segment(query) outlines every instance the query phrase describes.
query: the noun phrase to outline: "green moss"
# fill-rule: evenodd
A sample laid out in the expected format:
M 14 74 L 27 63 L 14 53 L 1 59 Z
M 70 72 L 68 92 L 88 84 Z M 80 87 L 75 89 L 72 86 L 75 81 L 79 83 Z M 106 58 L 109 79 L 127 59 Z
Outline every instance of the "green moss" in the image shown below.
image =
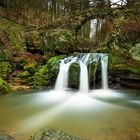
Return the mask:
M 128 53 L 124 53 L 122 54 L 121 52 L 117 52 L 113 51 L 111 52 L 110 50 L 109 59 L 109 70 L 113 70 L 124 71 L 130 72 L 134 74 L 140 74 L 140 67 L 138 67 L 140 64 L 140 62 L 139 61 L 135 61 L 131 56 L 130 57 Z
M 45 65 L 41 66 L 39 70 L 36 72 L 34 76 L 28 79 L 29 84 L 32 86 L 32 87 L 37 89 L 38 87 L 38 89 L 44 87 L 48 86 L 50 82 L 49 72 L 47 66 L 48 65 Z
M 97 52 L 100 53 L 108 53 L 109 51 L 107 47 L 99 47 L 101 48 L 97 48 Z
M 4 61 L 0 61 L 0 77 L 2 77 L 4 79 L 8 79 L 9 75 L 10 74 L 12 70 L 12 66 L 11 66 L 10 62 Z
M 74 51 L 75 43 L 75 38 L 70 30 L 66 29 L 54 29 L 56 30 L 51 30 L 45 34 L 46 44 L 46 50 L 52 51 L 56 51 L 58 52 L 67 54 Z
M 60 60 L 66 57 L 66 55 L 61 55 L 57 56 L 50 58 L 48 62 L 47 63 L 48 68 L 51 82 L 51 85 L 54 85 L 55 82 L 59 71 L 59 65 L 60 67 L 59 63 L 60 65 Z
M 37 63 L 34 62 L 34 63 L 29 64 L 24 66 L 24 70 L 30 72 L 32 74 L 34 74 L 37 70 Z
M 73 88 L 78 88 L 79 86 L 80 72 L 80 68 L 79 64 L 74 63 L 74 64 L 71 65 L 69 71 L 69 86 Z
M 136 60 L 140 61 L 140 43 L 136 43 L 138 44 L 135 44 L 135 46 L 131 48 L 130 52 L 132 55 L 132 57 L 135 61 Z
M 31 75 L 32 74 L 27 71 L 25 71 L 17 75 L 18 78 L 26 79 L 30 77 Z
M 25 49 L 25 36 L 26 28 L 25 30 L 24 26 L 17 24 L 16 23 L 6 19 L 0 18 L 0 38 L 3 48 L 6 53 L 6 55 L 9 55 L 9 57 L 14 54 L 12 53 L 19 52 L 26 50 Z
M 28 81 L 29 85 L 30 85 L 34 88 L 41 88 L 49 86 L 54 85 L 56 78 L 58 74 L 59 68 L 59 60 L 64 58 L 65 57 L 67 56 L 65 55 L 60 55 L 58 56 L 57 56 L 50 58 L 46 65 L 40 66 L 40 67 L 37 72 L 35 72 L 34 76 L 33 76 L 29 78 L 28 77 Z
M 45 43 L 42 36 L 41 35 L 39 31 L 34 31 L 27 33 L 26 38 L 26 44 L 29 50 L 34 51 L 34 50 L 39 52 L 43 52 L 44 50 Z
M 3 94 L 12 92 L 12 89 L 9 84 L 0 77 L 0 93 L 2 93 Z

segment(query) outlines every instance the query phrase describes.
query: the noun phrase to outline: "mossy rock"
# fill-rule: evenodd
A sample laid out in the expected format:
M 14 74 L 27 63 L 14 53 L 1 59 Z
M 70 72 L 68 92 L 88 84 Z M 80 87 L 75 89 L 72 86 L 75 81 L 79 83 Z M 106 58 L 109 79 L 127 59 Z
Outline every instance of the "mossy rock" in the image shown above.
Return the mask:
M 29 140 L 88 140 L 86 139 L 75 136 L 70 135 L 62 131 L 54 130 L 44 129 L 46 130 L 41 130 L 35 133 Z
M 32 74 L 28 71 L 25 71 L 17 75 L 18 78 L 26 79 L 30 77 L 31 75 Z
M 132 58 L 135 60 L 140 61 L 140 43 L 136 43 L 138 44 L 135 44 L 134 48 L 133 46 L 132 49 L 130 51 L 131 55 L 132 53 Z
M 75 63 L 74 63 L 70 66 L 69 71 L 69 87 L 78 89 L 79 88 L 79 84 L 81 83 L 79 83 L 80 79 L 80 68 L 79 64 Z
M 55 82 L 59 71 L 60 64 L 60 60 L 66 57 L 66 55 L 60 55 L 58 56 L 57 56 L 50 58 L 48 62 L 47 61 L 47 65 L 49 72 L 50 79 L 51 81 L 51 85 L 54 85 Z
M 15 138 L 7 134 L 3 133 L 0 132 L 0 140 L 15 140 Z
M 46 48 L 44 48 L 48 51 L 55 51 L 60 53 L 69 54 L 69 53 L 74 51 L 75 46 L 75 42 L 76 40 L 71 31 L 67 29 L 54 29 L 56 30 L 51 30 L 45 34 L 46 44 Z
M 42 37 L 40 32 L 38 31 L 31 31 L 33 32 L 28 32 L 26 35 L 26 45 L 28 50 L 34 52 L 40 53 L 44 51 L 45 41 L 44 43 L 43 37 Z
M 38 89 L 48 86 L 50 82 L 50 79 L 49 72 L 47 64 L 42 66 L 41 66 L 39 70 L 34 74 L 35 75 L 28 79 L 29 86 L 30 85 L 34 88 Z
M 9 58 L 11 59 L 13 55 L 13 53 L 18 52 L 22 52 L 26 50 L 25 43 L 25 34 L 26 30 L 24 26 L 17 24 L 16 23 L 6 19 L 2 18 L 0 18 L 0 37 L 1 43 L 3 47 L 4 51 Z
M 28 73 L 34 74 L 37 70 L 37 63 L 35 62 L 24 66 L 24 70 L 30 72 Z
M 29 85 L 30 85 L 34 88 L 40 88 L 38 89 L 53 85 L 55 84 L 55 81 L 57 77 L 59 70 L 59 60 L 64 58 L 65 57 L 67 56 L 65 55 L 61 55 L 57 56 L 50 58 L 46 65 L 39 66 L 41 67 L 37 69 L 39 70 L 36 72 L 35 72 L 34 76 L 30 77 L 28 80 Z
M 3 94 L 12 92 L 12 89 L 8 83 L 0 77 L 0 93 L 2 93 Z
M 111 51 L 110 50 L 109 57 L 109 70 L 113 70 L 124 71 L 128 71 L 132 73 L 133 74 L 140 74 L 140 67 L 137 67 L 140 65 L 140 61 L 137 61 L 132 58 L 129 53 L 122 53 L 118 51 L 119 52 Z

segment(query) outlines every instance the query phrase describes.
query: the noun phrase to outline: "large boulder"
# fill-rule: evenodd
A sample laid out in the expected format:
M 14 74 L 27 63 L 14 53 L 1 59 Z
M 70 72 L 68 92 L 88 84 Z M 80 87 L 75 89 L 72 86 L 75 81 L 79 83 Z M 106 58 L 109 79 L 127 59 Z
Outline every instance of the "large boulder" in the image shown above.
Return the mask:
M 69 87 L 78 89 L 79 87 L 80 81 L 79 83 L 80 79 L 80 68 L 79 64 L 75 63 L 74 63 L 70 66 L 69 73 Z
M 131 48 L 130 53 L 132 54 L 132 58 L 135 60 L 140 61 L 140 43 L 136 43 L 138 44 L 135 44 L 135 46 Z
M 32 140 L 87 140 L 79 137 L 78 137 L 70 135 L 62 131 L 50 130 L 46 129 L 42 131 L 39 131 L 29 139 Z
M 59 73 L 60 61 L 62 59 L 66 57 L 66 55 L 60 55 L 50 58 L 48 62 L 47 63 L 48 71 L 49 69 L 50 83 L 52 85 L 54 85 L 58 74 Z
M 75 37 L 74 37 L 72 32 L 70 30 L 66 29 L 54 29 L 56 30 L 52 30 L 48 31 L 45 35 L 46 45 L 46 50 L 53 51 L 60 53 L 69 54 L 69 53 L 74 51 L 75 43 Z
M 14 140 L 16 139 L 7 134 L 0 133 L 0 140 Z
M 30 31 L 32 32 L 28 32 L 26 35 L 26 42 L 27 50 L 32 53 L 39 53 L 39 54 L 44 52 L 45 42 L 43 39 L 43 38 L 40 32 L 38 31 Z

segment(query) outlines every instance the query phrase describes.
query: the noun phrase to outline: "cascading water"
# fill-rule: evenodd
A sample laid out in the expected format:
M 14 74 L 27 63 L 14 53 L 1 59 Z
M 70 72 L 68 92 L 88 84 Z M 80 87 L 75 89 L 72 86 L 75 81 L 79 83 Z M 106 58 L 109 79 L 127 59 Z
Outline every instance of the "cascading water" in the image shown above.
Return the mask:
M 108 59 L 108 55 L 106 54 L 93 53 L 89 53 L 85 54 L 81 54 L 77 56 L 73 57 L 69 57 L 62 60 L 61 60 L 59 72 L 56 82 L 55 86 L 55 90 L 59 90 L 63 91 L 64 89 L 68 88 L 68 83 L 69 69 L 72 63 L 78 63 L 80 66 L 80 79 L 79 92 L 81 92 L 88 93 L 89 89 L 88 70 L 87 65 L 93 63 L 93 61 L 96 65 L 100 59 L 101 65 L 102 87 L 102 89 L 107 89 L 108 87 L 108 78 L 107 73 Z
M 64 86 L 64 79 L 65 65 L 64 60 L 61 60 L 59 71 L 59 72 L 56 82 L 55 86 L 55 90 L 63 90 Z
M 78 57 L 76 57 L 71 60 L 71 61 L 67 63 L 65 67 L 64 78 L 64 89 L 67 89 L 68 87 L 68 81 L 69 73 L 69 69 L 72 63 L 76 62 L 76 58 Z
M 81 59 L 79 62 L 80 68 L 80 86 L 79 91 L 82 92 L 87 93 L 89 89 L 88 76 L 87 63 L 89 59 L 90 55 L 91 54 L 85 54 Z
M 102 79 L 102 88 L 104 89 L 108 89 L 108 75 L 107 71 L 108 61 L 108 55 L 106 54 L 101 54 L 101 65 Z
M 88 74 L 87 65 L 80 61 L 80 63 L 79 61 L 81 71 L 80 72 L 80 85 L 79 92 L 87 93 L 89 89 L 88 78 Z
M 67 59 L 61 60 L 59 72 L 56 82 L 55 86 L 55 90 L 61 90 L 61 91 L 67 88 L 68 88 L 68 73 L 70 65 L 76 61 L 76 56 L 75 58 L 71 59 L 73 58 L 68 58 L 73 60 L 69 61 L 71 62 L 65 62 L 66 60 Z

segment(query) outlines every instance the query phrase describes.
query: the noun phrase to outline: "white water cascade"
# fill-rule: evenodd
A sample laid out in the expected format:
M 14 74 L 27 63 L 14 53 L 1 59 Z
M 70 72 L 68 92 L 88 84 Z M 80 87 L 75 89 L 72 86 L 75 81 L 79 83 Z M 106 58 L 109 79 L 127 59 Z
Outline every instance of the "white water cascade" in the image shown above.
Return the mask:
M 65 65 L 64 60 L 61 60 L 59 71 L 58 75 L 55 86 L 55 90 L 61 90 L 62 91 L 64 87 L 64 77 Z
M 81 68 L 80 73 L 80 85 L 79 92 L 87 93 L 89 89 L 88 78 L 88 74 L 87 65 L 80 61 L 79 63 L 80 65 L 80 70 Z
M 104 89 L 108 89 L 108 75 L 107 71 L 108 63 L 108 55 L 104 54 L 101 54 L 101 66 L 102 80 L 102 88 Z
M 80 68 L 80 83 L 79 92 L 87 93 L 89 90 L 88 74 L 87 64 L 90 56 L 90 54 L 85 54 L 81 59 L 79 62 Z
M 68 88 L 68 85 L 69 69 L 72 63 L 78 63 L 80 67 L 80 80 L 79 78 L 80 83 L 79 88 L 79 92 L 86 93 L 88 93 L 89 89 L 88 69 L 87 65 L 93 62 L 98 62 L 96 61 L 100 60 L 101 64 L 102 87 L 102 89 L 107 89 L 108 87 L 108 78 L 107 73 L 108 59 L 108 55 L 106 54 L 93 53 L 89 53 L 85 54 L 80 54 L 76 56 L 72 56 L 64 59 L 60 61 L 62 62 L 60 64 L 59 73 L 56 82 L 55 86 L 55 90 L 59 90 L 63 91 L 63 90 Z
M 62 91 L 67 88 L 68 88 L 68 77 L 69 75 L 68 74 L 70 65 L 76 61 L 76 57 L 74 58 L 69 62 L 65 63 L 65 60 L 67 59 L 61 60 L 59 71 L 59 72 L 56 82 L 55 86 L 55 90 L 59 90 Z

